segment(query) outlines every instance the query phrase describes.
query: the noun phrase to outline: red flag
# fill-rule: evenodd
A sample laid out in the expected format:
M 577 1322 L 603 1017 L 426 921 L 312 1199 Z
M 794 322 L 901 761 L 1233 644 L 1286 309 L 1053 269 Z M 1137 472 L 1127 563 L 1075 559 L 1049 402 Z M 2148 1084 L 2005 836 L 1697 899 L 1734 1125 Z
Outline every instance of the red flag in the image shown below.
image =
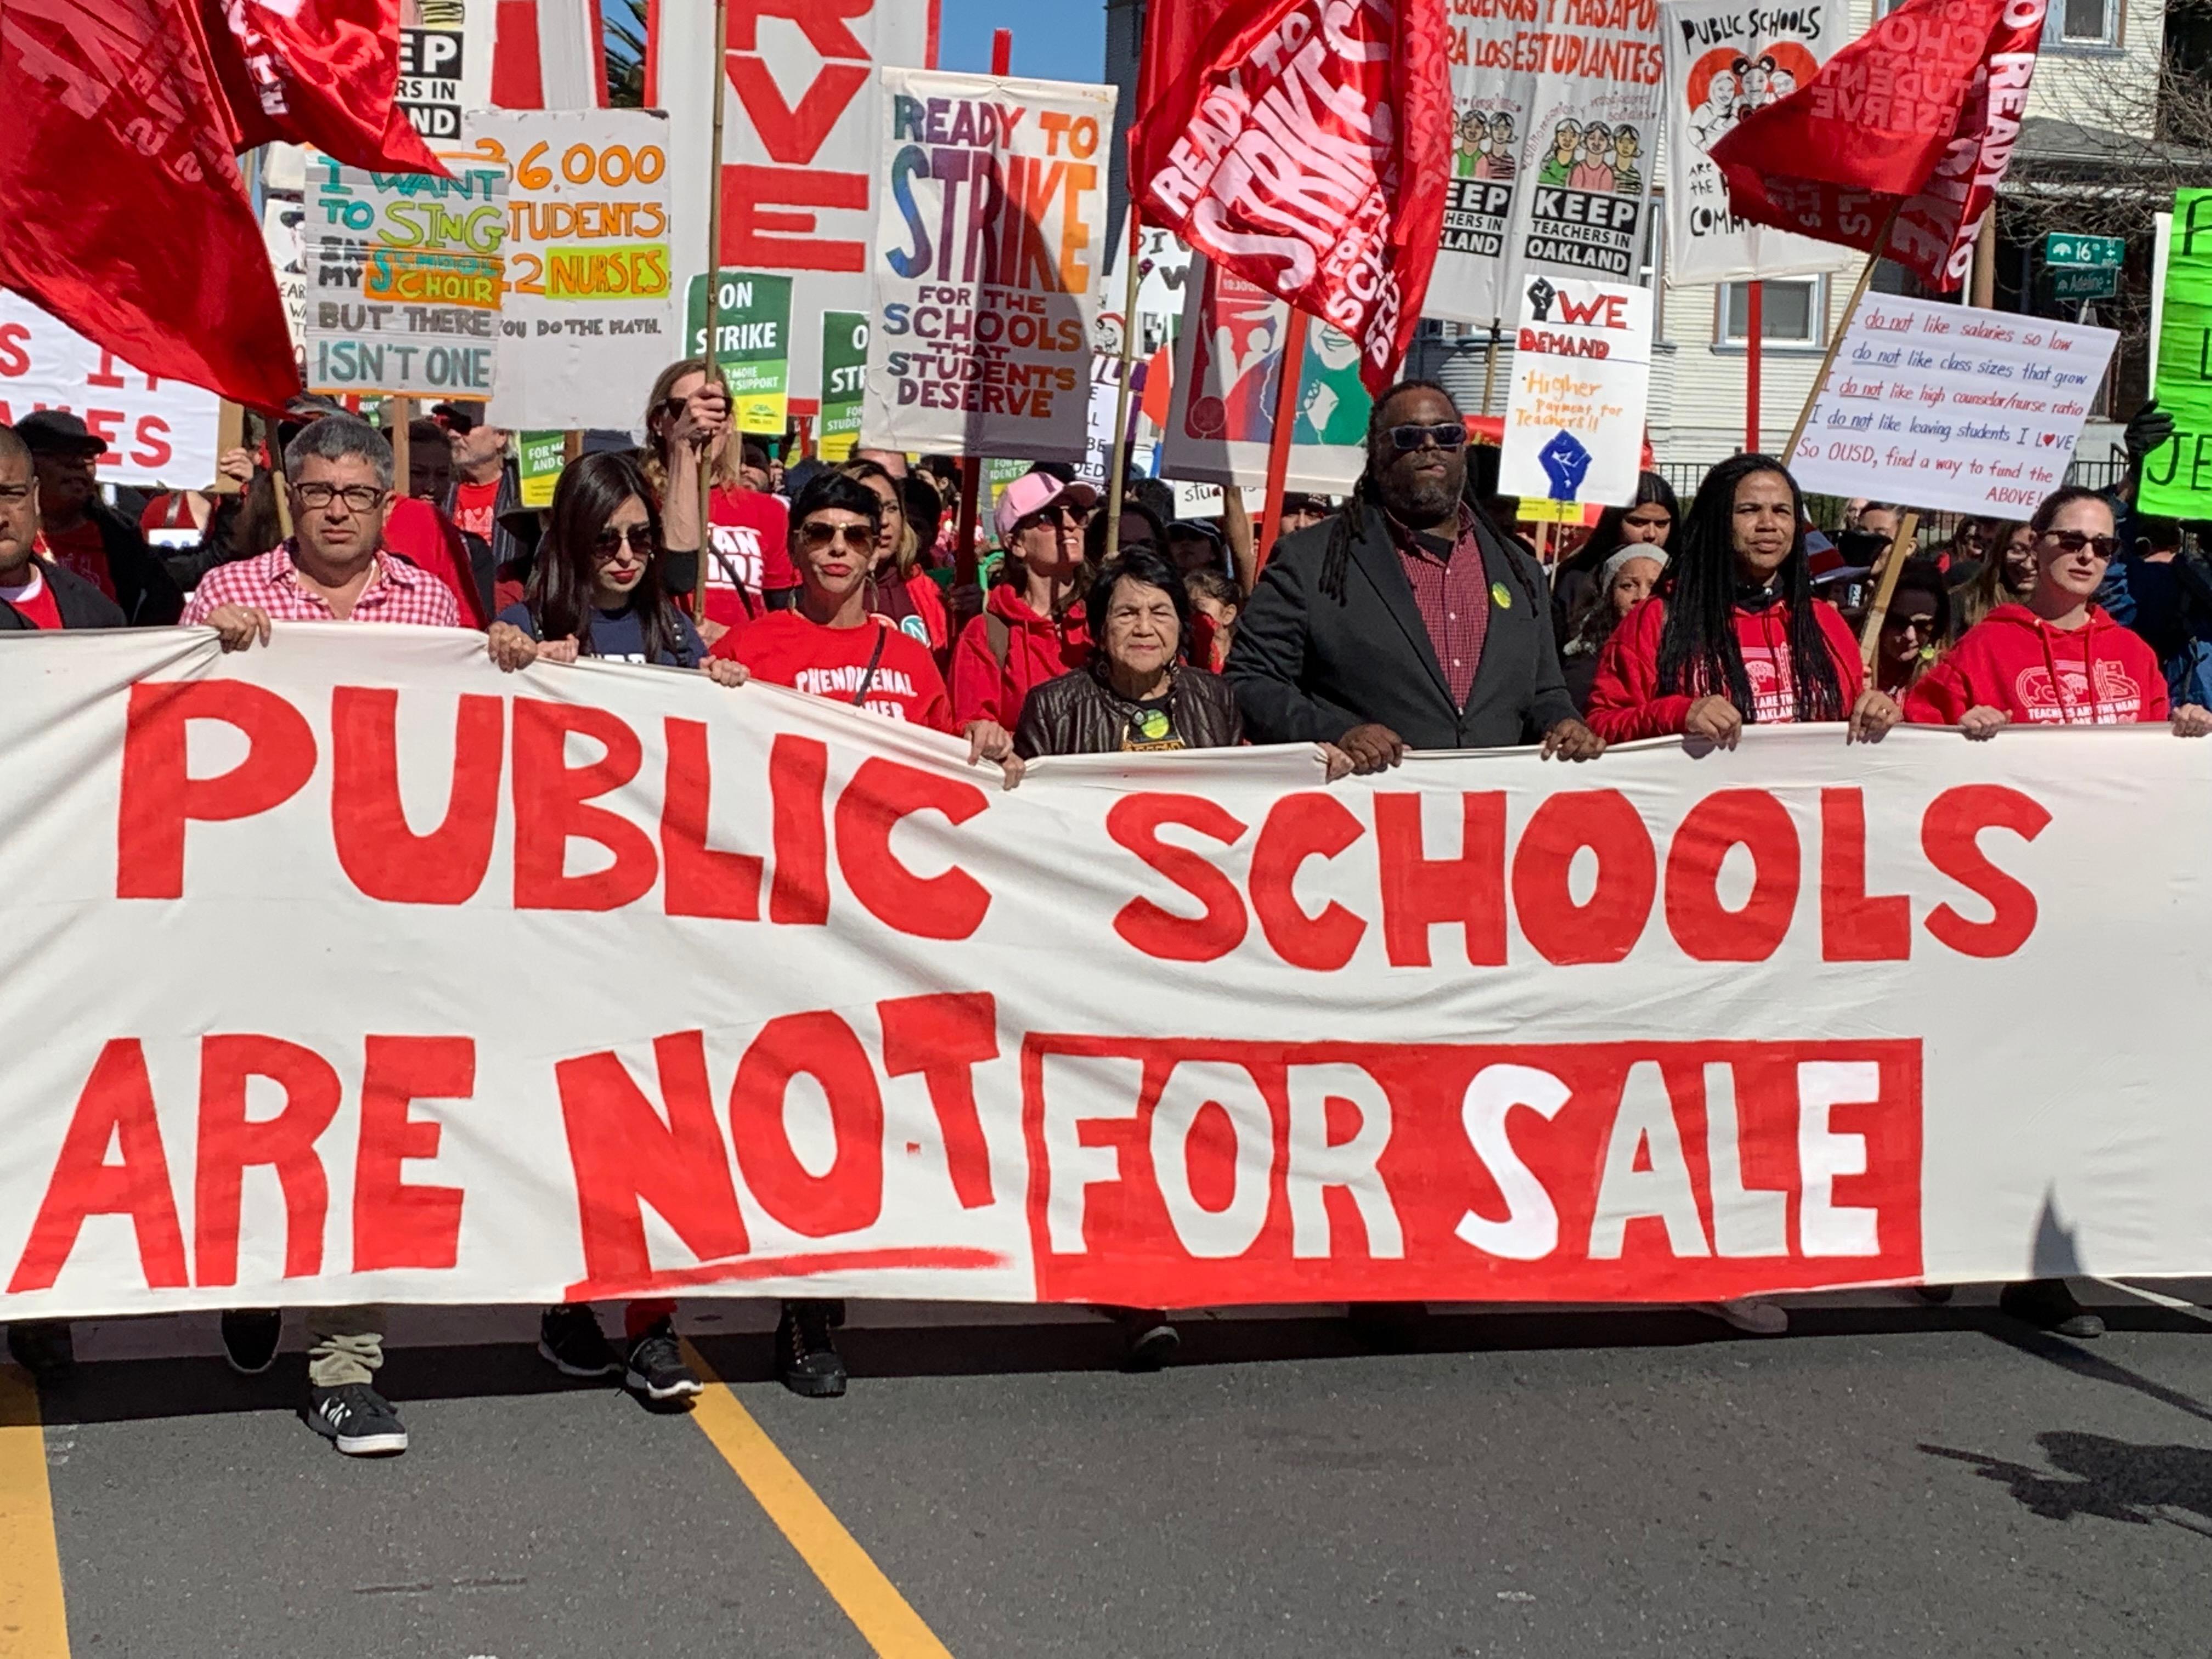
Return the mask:
M 204 27 L 235 122 L 235 147 L 241 150 L 278 140 L 309 144 L 350 165 L 380 171 L 446 173 L 394 100 L 400 66 L 399 0 L 199 0 Z
M 229 145 L 231 123 L 190 0 L 8 0 L 0 39 L 0 106 L 13 112 L 0 129 L 0 284 L 20 292 L 75 329 L 150 374 L 193 382 L 253 407 L 280 407 L 301 389 L 288 328 L 266 252 Z
M 1726 179 L 1731 210 L 1740 217 L 1867 251 L 1877 251 L 1910 269 L 1940 293 L 1961 285 L 1981 222 L 1991 207 L 2020 131 L 2044 22 L 2044 0 L 1909 0 L 1841 49 L 1802 88 L 1741 119 L 1709 152 Z
M 1236 0 L 1217 17 L 1175 82 L 1140 111 L 1131 135 L 1131 184 L 1149 223 L 1168 227 L 1222 266 L 1344 331 L 1360 347 L 1362 380 L 1377 392 L 1392 380 L 1414 333 L 1438 246 L 1449 166 L 1452 119 L 1442 0 Z
M 1201 46 L 1214 10 L 1210 0 L 1147 0 L 1145 9 L 1135 108 L 1141 113 L 1171 88 L 1179 74 L 1193 62 Z

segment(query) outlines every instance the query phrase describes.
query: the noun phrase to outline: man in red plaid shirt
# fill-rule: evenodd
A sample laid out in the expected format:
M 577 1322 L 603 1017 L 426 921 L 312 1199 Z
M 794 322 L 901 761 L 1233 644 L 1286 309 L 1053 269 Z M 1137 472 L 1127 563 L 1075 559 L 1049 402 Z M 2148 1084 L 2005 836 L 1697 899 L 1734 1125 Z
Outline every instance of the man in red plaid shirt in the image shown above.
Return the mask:
M 271 621 L 355 621 L 458 628 L 461 621 L 451 592 L 435 577 L 382 548 L 384 524 L 394 501 L 392 450 L 380 434 L 356 417 L 334 414 L 316 422 L 295 436 L 284 454 L 295 538 L 259 557 L 221 566 L 207 574 L 185 605 L 181 623 L 214 626 L 226 651 L 269 640 Z
M 185 607 L 181 623 L 212 625 L 228 652 L 268 641 L 273 621 L 345 621 L 459 627 L 456 601 L 443 582 L 381 547 L 384 524 L 393 501 L 394 457 L 379 432 L 355 417 L 333 414 L 307 428 L 285 449 L 285 463 L 295 538 L 259 557 L 218 567 L 205 576 Z M 388 1455 L 405 1450 L 408 1435 L 395 1409 L 371 1385 L 382 1360 L 380 1308 L 316 1309 L 310 1316 L 309 1425 L 349 1455 Z M 282 1322 L 279 1310 L 228 1311 L 222 1317 L 223 1339 L 234 1367 L 249 1375 L 267 1370 L 276 1358 Z

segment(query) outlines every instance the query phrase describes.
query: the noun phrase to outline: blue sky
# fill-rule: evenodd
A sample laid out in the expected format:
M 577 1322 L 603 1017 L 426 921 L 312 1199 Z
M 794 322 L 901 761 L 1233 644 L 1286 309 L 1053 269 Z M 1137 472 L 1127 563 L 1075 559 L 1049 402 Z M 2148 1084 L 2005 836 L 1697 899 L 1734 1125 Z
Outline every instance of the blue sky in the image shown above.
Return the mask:
M 1103 0 L 942 0 L 939 64 L 947 70 L 988 72 L 994 29 L 1009 27 L 1013 33 L 1012 68 L 1015 75 L 1040 78 L 1095 82 L 1102 77 L 1105 15 Z

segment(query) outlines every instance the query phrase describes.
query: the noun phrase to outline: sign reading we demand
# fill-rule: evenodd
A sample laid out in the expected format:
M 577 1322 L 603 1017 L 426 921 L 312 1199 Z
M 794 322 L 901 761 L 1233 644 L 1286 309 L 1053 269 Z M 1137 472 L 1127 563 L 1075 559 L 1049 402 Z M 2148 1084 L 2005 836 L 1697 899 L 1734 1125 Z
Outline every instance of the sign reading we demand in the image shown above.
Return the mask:
M 279 623 L 270 646 L 234 654 L 170 632 L 43 635 L 0 656 L 0 764 L 42 808 L 0 823 L 0 856 L 40 875 L 0 895 L 0 960 L 21 1021 L 46 1036 L 0 1058 L 0 1259 L 9 1318 L 349 1300 L 521 1303 L 677 1291 L 1193 1304 L 1360 1299 L 1679 1301 L 1833 1285 L 2014 1279 L 2058 1224 L 2086 1273 L 2203 1272 L 2212 1194 L 2173 1175 L 2212 1158 L 2186 976 L 2143 975 L 2142 962 L 2183 959 L 2212 925 L 2212 885 L 2192 833 L 2212 810 L 2212 751 L 2154 727 L 2009 730 L 1985 745 L 1907 727 L 1869 752 L 1833 727 L 1754 728 L 1727 755 L 1653 742 L 1572 768 L 1522 751 L 1412 757 L 1388 777 L 1328 784 L 1311 747 L 1044 759 L 1010 793 L 958 743 L 819 697 L 606 662 L 499 675 L 465 632 Z M 2063 984 L 2067 1030 L 1995 1045 L 1948 1039 L 2007 1024 Z

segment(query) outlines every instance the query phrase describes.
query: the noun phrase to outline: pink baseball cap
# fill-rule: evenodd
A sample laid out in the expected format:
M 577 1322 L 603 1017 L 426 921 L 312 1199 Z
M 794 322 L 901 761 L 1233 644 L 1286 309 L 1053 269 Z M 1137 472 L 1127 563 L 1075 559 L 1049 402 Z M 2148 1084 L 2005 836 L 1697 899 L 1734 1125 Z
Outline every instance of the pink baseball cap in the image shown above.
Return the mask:
M 1049 473 L 1034 471 L 1017 477 L 1003 489 L 994 511 L 994 525 L 1000 546 L 1010 546 L 1016 527 L 1021 520 L 1063 499 L 1072 505 L 1087 508 L 1095 505 L 1099 496 L 1096 489 L 1085 483 L 1064 483 Z

